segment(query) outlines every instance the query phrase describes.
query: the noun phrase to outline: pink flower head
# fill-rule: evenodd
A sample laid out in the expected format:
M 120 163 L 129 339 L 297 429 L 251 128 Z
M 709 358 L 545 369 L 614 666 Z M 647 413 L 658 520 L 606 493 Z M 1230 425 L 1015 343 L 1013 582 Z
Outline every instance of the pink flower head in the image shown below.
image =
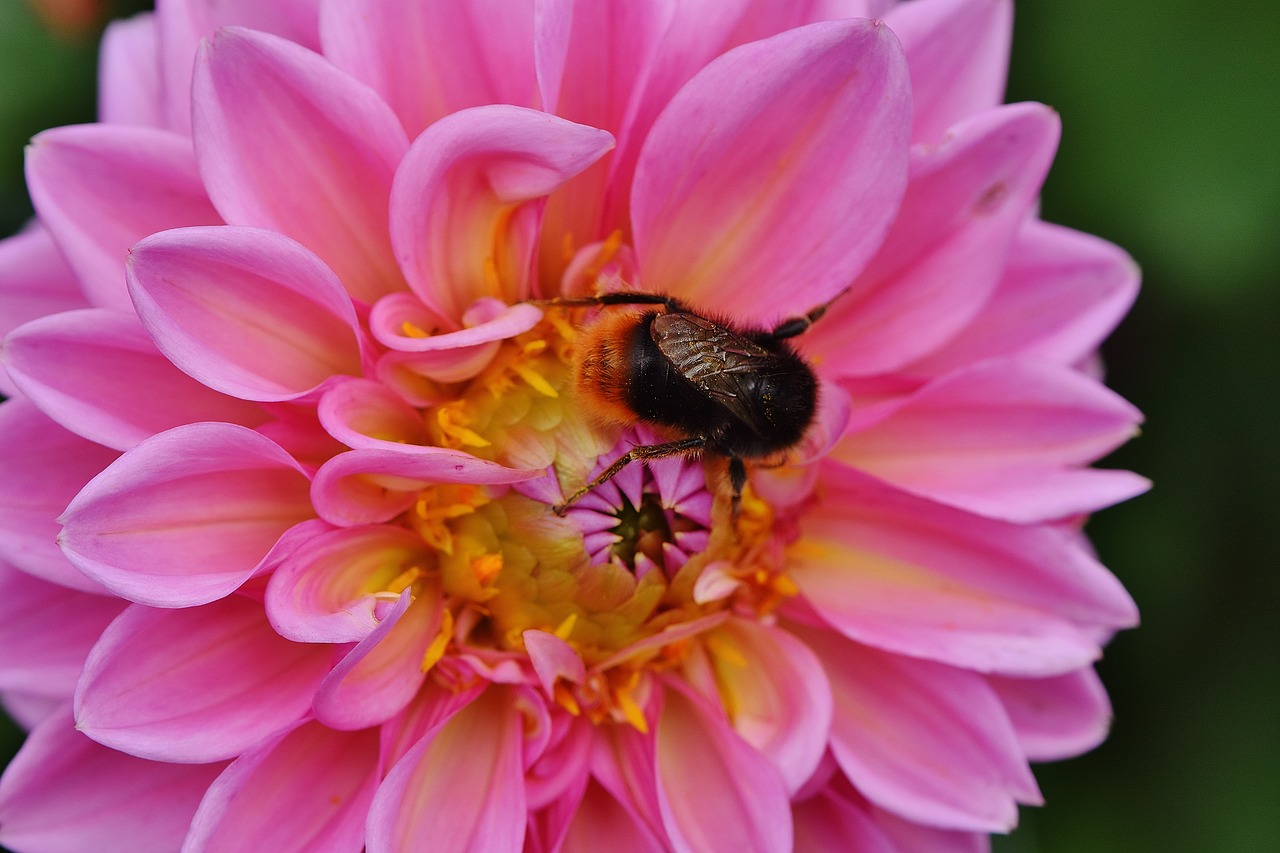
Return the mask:
M 0 693 L 32 735 L 0 782 L 0 842 L 13 849 L 581 851 L 618 850 L 980 850 L 1040 796 L 1027 762 L 1079 754 L 1105 737 L 1110 709 L 1092 667 L 1109 635 L 1137 621 L 1134 602 L 1092 554 L 1080 528 L 1087 514 L 1146 489 L 1140 476 L 1087 467 L 1136 432 L 1140 414 L 1097 381 L 1094 351 L 1135 297 L 1137 269 L 1115 246 L 1036 219 L 1036 198 L 1058 142 L 1058 116 L 1042 104 L 1001 105 L 1012 13 L 1009 0 L 731 0 L 721 3 L 575 0 L 173 0 L 106 33 L 100 122 L 38 135 L 26 161 L 38 222 L 0 246 L 6 401 L 0 409 Z M 734 328 L 768 330 L 826 304 L 826 315 L 793 341 L 818 378 L 817 411 L 802 440 L 773 460 L 751 462 L 737 507 L 721 453 L 632 463 L 558 514 L 552 509 L 630 448 L 673 439 L 608 394 L 576 383 L 585 342 L 653 307 L 578 305 L 616 290 L 665 294 Z

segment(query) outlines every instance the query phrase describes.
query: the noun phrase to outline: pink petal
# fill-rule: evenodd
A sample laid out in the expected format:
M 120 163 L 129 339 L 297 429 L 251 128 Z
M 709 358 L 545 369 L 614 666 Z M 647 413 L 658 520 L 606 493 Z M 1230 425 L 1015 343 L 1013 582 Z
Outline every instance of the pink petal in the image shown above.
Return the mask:
M 829 792 L 825 792 L 794 805 L 796 850 L 829 851 L 846 850 L 861 853 L 898 853 L 899 848 L 894 847 L 869 814 L 848 799 Z
M 219 216 L 209 201 L 196 169 L 189 139 L 151 128 L 99 124 L 58 128 L 38 134 L 27 151 L 27 180 L 35 207 L 72 267 L 93 305 L 131 313 L 132 309 L 124 284 L 124 264 L 127 249 L 143 237 L 170 227 L 219 223 Z
M 675 689 L 667 689 L 656 733 L 657 752 L 658 794 L 664 825 L 677 851 L 790 851 L 792 843 L 791 815 L 785 784 L 769 760 L 699 702 Z
M 828 20 L 848 17 L 871 18 L 882 17 L 888 10 L 894 6 L 897 0 L 812 0 L 811 20 Z
M 168 0 L 159 5 L 156 14 L 161 49 L 162 91 L 165 98 L 165 113 L 172 128 L 189 135 L 191 129 L 193 60 L 203 39 L 212 38 L 219 27 L 237 25 L 283 36 L 291 41 L 313 49 L 319 45 L 317 0 L 188 0 Z
M 913 143 L 936 143 L 954 123 L 1001 103 L 1004 95 L 1013 25 L 1013 3 L 1008 0 L 921 0 L 917 2 L 899 4 L 886 14 L 885 20 L 901 41 L 910 67 L 914 115 L 912 138 Z
M 792 576 L 810 605 L 842 634 L 871 646 L 979 671 L 1023 675 L 1056 675 L 1087 665 L 1101 654 L 1089 626 L 1128 626 L 1136 621 L 1136 608 L 1117 580 L 1075 542 L 1050 527 L 1028 527 L 982 518 L 905 494 L 846 468 L 826 468 L 821 486 L 824 498 L 803 520 L 800 540 L 789 551 Z
M 548 699 L 555 701 L 554 688 L 559 680 L 563 679 L 572 684 L 581 684 L 586 678 L 585 666 L 581 655 L 564 640 L 553 634 L 538 630 L 526 630 L 522 635 L 530 662 Z
M 29 321 L 52 314 L 88 306 L 77 280 L 46 230 L 38 225 L 32 226 L 0 242 L 0 338 Z M 0 369 L 0 394 L 13 397 L 17 390 L 4 369 Z
M 521 751 L 523 715 L 513 705 L 511 691 L 492 686 L 468 706 L 428 734 L 391 769 L 378 791 L 370 810 L 367 844 L 370 853 L 422 849 L 446 851 L 483 850 L 487 853 L 518 852 L 522 847 L 526 818 Z
M 530 277 L 544 197 L 606 153 L 614 145 L 610 134 L 517 106 L 493 105 L 456 112 L 433 125 L 416 139 L 396 177 L 391 200 L 391 227 L 396 256 L 412 289 L 428 308 L 456 323 L 473 301 L 488 296 L 512 303 L 531 296 Z
M 259 407 L 222 395 L 192 380 L 162 356 L 133 315 L 98 309 L 86 309 L 40 318 L 16 330 L 4 341 L 4 356 L 10 375 L 25 394 L 49 416 L 92 441 L 123 451 L 157 432 L 195 421 L 213 420 L 255 425 L 267 419 Z
M 46 696 L 61 702 L 71 697 L 89 651 L 107 625 L 124 609 L 126 603 L 111 597 L 89 594 L 45 582 L 0 562 L 0 691 Z
M 442 117 L 465 108 L 494 103 L 536 107 L 539 101 L 533 60 L 534 2 L 525 0 L 338 0 L 322 4 L 320 23 L 325 55 L 336 65 L 371 87 L 398 115 L 410 139 Z
M 662 853 L 666 848 L 641 825 L 636 823 L 624 807 L 594 780 L 588 786 L 568 828 L 562 844 L 558 849 L 562 853 L 594 853 L 600 849 L 601 839 L 608 839 L 609 850 L 618 853 Z
M 161 90 L 158 30 L 154 15 L 138 15 L 132 18 L 114 21 L 105 29 L 100 49 L 99 68 L 98 109 L 99 121 L 108 124 L 126 124 L 161 128 L 166 126 L 165 110 Z
M 315 722 L 307 722 L 267 741 L 234 761 L 211 785 L 195 817 L 183 848 L 187 853 L 242 852 L 246 844 L 275 853 L 359 850 L 363 843 L 367 811 L 377 786 L 378 738 L 375 728 L 359 732 L 336 732 Z
M 970 324 L 944 346 L 906 369 L 914 373 L 934 375 L 990 357 L 1013 356 L 1075 366 L 1092 353 L 1126 314 L 1137 296 L 1140 271 L 1128 254 L 1113 244 L 1080 232 L 1035 220 L 1024 223 L 1014 242 L 1002 278 L 988 303 Z
M 991 836 L 985 832 L 955 831 L 935 828 L 900 817 L 869 802 L 845 780 L 838 779 L 833 787 L 823 798 L 838 801 L 849 805 L 866 816 L 873 824 L 878 837 L 887 840 L 890 851 L 918 851 L 922 853 L 992 853 Z
M 369 302 L 404 286 L 394 262 L 388 231 L 388 199 L 394 171 L 408 144 L 395 116 L 376 94 L 316 55 L 282 39 L 233 27 L 221 30 L 199 56 L 193 87 L 194 136 L 202 175 L 217 208 L 231 224 L 265 227 L 292 237 L 316 253 L 336 273 L 353 297 Z
M 894 225 L 874 258 L 845 295 L 806 338 L 806 346 L 823 355 L 828 375 L 871 375 L 894 370 L 940 346 L 981 311 L 1002 275 L 1011 243 L 1030 212 L 1055 152 L 1061 125 L 1056 114 L 1041 104 L 1020 104 L 989 110 L 953 128 L 938 146 L 918 146 L 912 153 L 910 182 Z
M 637 252 L 645 288 L 674 293 L 697 304 L 720 305 L 731 299 L 737 317 L 765 322 L 806 310 L 831 297 L 859 271 L 883 238 L 904 188 L 909 110 L 905 65 L 893 34 L 877 22 L 851 20 L 810 25 L 734 50 L 712 62 L 676 95 L 650 132 L 637 167 L 631 207 Z
M 144 760 L 98 745 L 76 729 L 66 707 L 34 730 L 0 781 L 0 842 L 8 849 L 27 851 L 103 851 L 120 849 L 123 841 L 131 851 L 177 850 L 204 792 L 223 767 L 219 764 L 172 764 Z
M 235 596 L 211 604 L 179 611 L 133 605 L 108 628 L 90 654 L 75 696 L 76 726 L 96 741 L 137 756 L 177 762 L 209 762 L 235 757 L 301 717 L 311 705 L 313 693 L 332 663 L 328 646 L 292 643 L 278 636 L 266 621 L 259 603 Z
M 886 653 L 849 642 L 830 632 L 807 631 L 800 633 L 826 666 L 835 700 L 832 748 L 839 765 L 858 789 L 875 804 L 915 822 L 956 829 L 1007 831 L 1016 823 L 1018 801 L 1039 802 L 1039 793 L 1008 719 L 994 691 L 980 675 L 934 663 Z
M 411 406 L 384 384 L 370 380 L 350 378 L 336 382 L 321 396 L 317 409 L 318 418 L 328 434 L 350 448 L 367 449 L 385 447 L 392 444 L 426 444 L 429 440 L 420 411 Z
M 595 725 L 581 716 L 574 716 L 548 702 L 548 732 L 547 745 L 536 758 L 530 757 L 529 746 L 537 746 L 533 738 L 526 741 L 526 797 L 531 816 L 530 828 L 537 824 L 542 835 L 560 837 L 567 828 L 590 776 L 590 758 L 596 742 Z M 541 810 L 541 816 L 535 820 L 532 814 Z M 555 849 L 555 844 L 549 844 L 547 849 Z
M 1051 761 L 1075 756 L 1093 749 L 1105 739 L 1109 731 L 1112 716 L 1110 702 L 1099 678 L 1090 666 L 1074 672 L 1052 678 L 1038 679 L 989 678 L 1012 720 L 1024 752 L 1032 761 Z
M 161 607 L 185 607 L 215 600 L 232 592 L 251 576 L 272 547 L 291 526 L 310 517 L 309 484 L 296 462 L 274 443 L 249 429 L 228 424 L 208 423 L 180 427 L 154 437 L 132 449 L 86 485 L 65 511 L 60 541 L 65 553 L 81 570 L 124 598 Z
M 611 794 L 627 813 L 641 833 L 668 848 L 667 834 L 663 826 L 665 820 L 658 792 L 656 749 L 656 738 L 650 733 L 643 734 L 631 727 L 612 726 L 598 729 L 591 760 L 591 770 L 594 779 Z M 656 701 L 646 712 L 646 718 L 652 726 L 657 708 Z
M 0 469 L 5 473 L 0 479 L 0 557 L 22 570 L 52 583 L 88 592 L 104 593 L 101 585 L 86 577 L 70 563 L 58 548 L 59 527 L 56 519 L 86 483 L 118 457 L 118 453 L 87 441 L 66 431 L 39 412 L 28 400 L 14 399 L 0 404 Z
M 183 371 L 212 388 L 245 400 L 288 400 L 307 394 L 331 376 L 362 372 L 356 313 L 340 282 L 318 257 L 291 239 L 270 231 L 237 227 L 179 229 L 152 236 L 131 249 L 128 268 L 129 286 L 141 320 L 161 351 Z
M 832 709 L 830 688 L 820 662 L 804 644 L 785 632 L 743 619 L 732 619 L 708 639 L 715 667 L 717 686 L 731 712 L 733 730 L 772 762 L 792 795 L 813 775 L 825 752 L 830 731 Z M 726 645 L 734 654 L 714 654 Z
M 0 706 L 18 727 L 26 731 L 30 731 L 59 711 L 66 702 L 65 696 L 53 697 L 14 690 L 7 690 L 0 693 Z
M 684 3 L 600 3 L 581 0 L 538 3 L 539 42 L 537 48 L 540 78 L 549 92 L 547 108 L 572 121 L 607 130 L 617 139 L 618 149 L 575 177 L 548 200 L 540 261 L 545 282 L 558 282 L 566 260 L 566 240 L 575 248 L 605 239 L 615 228 L 625 227 L 630 195 L 630 185 L 643 136 L 672 94 L 723 47 L 723 26 L 717 27 L 710 14 L 697 21 L 687 20 L 706 4 Z M 697 47 L 696 52 L 681 49 L 687 45 Z M 736 2 L 716 6 L 738 6 Z
M 266 589 L 265 608 L 274 628 L 283 636 L 299 642 L 354 643 L 364 639 L 380 624 L 380 602 L 385 604 L 386 590 L 403 574 L 428 565 L 430 556 L 421 537 L 399 526 L 366 526 L 329 530 L 309 540 L 288 555 L 274 571 Z
M 321 684 L 316 693 L 314 708 L 317 719 L 334 729 L 353 730 L 383 724 L 403 710 L 418 691 L 426 675 L 426 655 L 440 628 L 442 606 L 438 587 L 416 597 L 408 588 L 377 627 L 363 639 L 338 663 Z
M 869 428 L 848 434 L 830 456 L 911 492 L 975 513 L 1017 522 L 1033 522 L 1091 512 L 1145 490 L 1149 484 L 1143 478 L 1124 472 L 1080 468 L 1114 449 L 1135 434 L 1142 415 L 1119 396 L 1073 370 L 1029 362 L 993 361 L 963 369 L 934 381 L 901 402 L 891 414 Z
M 333 457 L 316 474 L 313 485 L 313 500 L 317 513 L 332 524 L 343 526 L 386 522 L 410 507 L 424 488 L 435 483 L 469 483 L 483 485 L 500 485 L 520 482 L 545 476 L 544 469 L 515 469 L 477 458 L 464 452 L 434 447 L 405 446 L 400 449 L 380 449 L 356 450 Z
M 412 295 L 400 293 L 387 296 L 374 306 L 369 320 L 372 333 L 385 346 L 404 352 L 428 352 L 465 351 L 511 338 L 533 328 L 543 317 L 542 309 L 528 304 L 508 305 L 496 299 L 480 299 L 463 316 L 463 329 L 453 332 L 433 332 L 424 336 L 407 334 L 405 328 L 432 329 L 437 324 L 424 305 Z

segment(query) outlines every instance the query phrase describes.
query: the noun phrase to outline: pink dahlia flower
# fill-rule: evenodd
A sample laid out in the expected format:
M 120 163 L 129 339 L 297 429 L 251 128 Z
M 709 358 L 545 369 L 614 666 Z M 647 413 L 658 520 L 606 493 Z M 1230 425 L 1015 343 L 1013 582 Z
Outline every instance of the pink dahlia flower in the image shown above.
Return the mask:
M 1082 519 L 1147 487 L 1137 475 L 1086 467 L 1134 433 L 1140 414 L 1098 382 L 1093 353 L 1135 297 L 1136 267 L 1113 245 L 1036 219 L 1036 198 L 1059 138 L 1058 116 L 1042 104 L 1001 105 L 1012 13 L 1008 0 L 645 0 L 173 0 L 106 33 L 99 124 L 48 130 L 31 143 L 26 169 L 39 221 L 0 247 L 6 401 L 0 409 L 0 692 L 31 736 L 0 782 L 0 842 L 14 850 L 577 851 L 608 850 L 980 850 L 1040 796 L 1028 764 L 1087 751 L 1105 737 L 1110 709 L 1092 667 L 1109 635 L 1137 621 L 1133 601 L 1088 549 Z M 836 299 L 812 330 L 793 339 L 817 374 L 819 407 L 804 439 L 781 458 L 752 466 L 736 512 L 720 456 L 676 456 L 630 466 L 559 514 L 552 509 L 630 447 L 671 439 L 644 419 L 591 417 L 574 380 L 575 358 L 593 324 L 635 309 L 550 307 L 546 300 L 620 290 L 666 293 L 733 326 L 767 328 Z

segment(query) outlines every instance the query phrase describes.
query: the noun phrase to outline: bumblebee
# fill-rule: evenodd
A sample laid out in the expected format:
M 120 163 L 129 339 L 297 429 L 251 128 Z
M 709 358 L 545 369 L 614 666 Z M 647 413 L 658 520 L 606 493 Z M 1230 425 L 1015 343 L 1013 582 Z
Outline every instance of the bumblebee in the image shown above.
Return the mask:
M 673 297 L 653 293 L 615 292 L 594 296 L 538 300 L 534 304 L 552 307 L 585 307 L 654 306 L 650 311 L 603 311 L 587 328 L 574 361 L 577 395 L 599 421 L 625 426 L 642 422 L 673 438 L 667 443 L 634 447 L 553 510 L 561 515 L 579 499 L 633 462 L 682 455 L 726 457 L 735 514 L 747 477 L 746 462 L 775 459 L 798 444 L 816 415 L 818 382 L 812 369 L 788 341 L 806 330 L 824 314 L 831 302 L 768 329 L 737 327 L 727 320 L 706 317 Z

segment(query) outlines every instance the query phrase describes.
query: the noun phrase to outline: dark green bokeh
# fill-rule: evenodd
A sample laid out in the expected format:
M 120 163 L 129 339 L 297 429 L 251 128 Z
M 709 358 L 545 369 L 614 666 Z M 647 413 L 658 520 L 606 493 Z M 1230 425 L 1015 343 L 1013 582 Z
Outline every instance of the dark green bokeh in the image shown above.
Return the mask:
M 1076 760 L 1036 768 L 1049 807 L 1024 810 L 1021 828 L 995 845 L 998 853 L 1093 853 L 1097 851 L 1280 851 L 1280 680 L 1274 658 L 1280 647 L 1280 573 L 1273 564 L 1271 541 L 1280 524 L 1274 485 L 1280 481 L 1280 458 L 1272 424 L 1280 356 L 1280 20 L 1272 5 L 1228 0 L 1221 3 L 1079 0 L 1073 3 L 1023 3 L 1018 10 L 1009 100 L 1040 100 L 1063 114 L 1064 139 L 1043 199 L 1044 218 L 1105 236 L 1126 247 L 1144 268 L 1145 288 L 1134 312 L 1105 348 L 1111 384 L 1148 413 L 1144 434 L 1107 463 L 1145 473 L 1157 482 L 1153 493 L 1102 514 L 1089 525 L 1103 558 L 1124 581 L 1143 609 L 1143 628 L 1117 637 L 1100 667 L 1117 711 L 1113 737 L 1097 751 Z M 39 128 L 93 118 L 93 45 L 67 46 L 42 33 L 16 0 L 0 0 L 0 233 L 12 232 L 30 213 L 21 185 L 21 147 Z M 18 736 L 11 728 L 1 736 L 9 754 L 17 747 Z

